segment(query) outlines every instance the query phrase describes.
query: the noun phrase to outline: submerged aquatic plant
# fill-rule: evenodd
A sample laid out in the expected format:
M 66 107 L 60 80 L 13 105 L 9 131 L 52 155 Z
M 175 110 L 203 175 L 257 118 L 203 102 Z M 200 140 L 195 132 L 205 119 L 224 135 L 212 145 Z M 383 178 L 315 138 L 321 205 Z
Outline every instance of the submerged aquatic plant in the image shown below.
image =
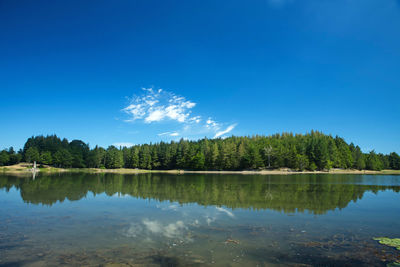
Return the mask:
M 380 237 L 376 237 L 372 239 L 380 242 L 378 243 L 389 246 L 394 247 L 398 250 L 400 250 L 400 238 L 394 238 Z
M 397 262 L 390 263 L 385 266 L 389 267 L 395 267 L 400 266 L 400 262 L 399 261 L 395 261 Z

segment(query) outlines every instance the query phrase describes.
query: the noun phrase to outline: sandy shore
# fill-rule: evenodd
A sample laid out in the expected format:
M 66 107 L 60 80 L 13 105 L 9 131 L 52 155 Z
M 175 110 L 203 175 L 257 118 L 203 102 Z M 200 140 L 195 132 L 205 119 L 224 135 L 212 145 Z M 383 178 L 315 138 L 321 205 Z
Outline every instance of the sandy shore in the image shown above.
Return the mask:
M 201 171 L 179 170 L 154 170 L 132 169 L 127 169 L 123 168 L 119 169 L 109 169 L 87 168 L 75 168 L 67 169 L 50 167 L 46 166 L 46 168 L 40 168 L 39 173 L 58 173 L 63 172 L 108 173 L 128 174 L 149 173 L 160 173 L 183 174 L 187 173 L 208 174 L 232 174 L 255 175 L 255 174 L 262 175 L 279 175 L 302 174 L 386 174 L 391 175 L 396 174 L 400 175 L 400 170 L 388 170 L 376 171 L 364 170 L 342 169 L 332 169 L 328 171 L 296 171 L 285 168 L 270 170 L 255 170 L 233 171 Z M 32 164 L 26 163 L 21 163 L 16 165 L 0 167 L 0 173 L 13 174 L 23 174 L 21 175 L 31 174 Z

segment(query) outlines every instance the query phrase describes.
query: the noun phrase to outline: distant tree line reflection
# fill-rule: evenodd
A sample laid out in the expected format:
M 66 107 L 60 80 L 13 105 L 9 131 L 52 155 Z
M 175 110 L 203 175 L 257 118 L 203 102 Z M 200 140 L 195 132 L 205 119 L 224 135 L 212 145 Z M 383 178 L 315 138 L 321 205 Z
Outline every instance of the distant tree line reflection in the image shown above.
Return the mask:
M 400 186 L 366 185 L 351 183 L 351 176 L 341 175 L 309 175 L 269 176 L 256 175 L 252 176 L 234 175 L 178 175 L 156 174 L 125 175 L 115 174 L 63 174 L 55 176 L 41 176 L 34 180 L 10 176 L 0 176 L 0 188 L 10 190 L 13 186 L 19 190 L 22 198 L 26 203 L 50 205 L 67 200 L 74 201 L 79 200 L 91 193 L 95 195 L 104 193 L 109 196 L 117 194 L 128 195 L 136 198 L 178 202 L 182 204 L 191 203 L 207 206 L 211 205 L 226 206 L 230 208 L 259 209 L 271 209 L 288 213 L 308 211 L 315 214 L 323 214 L 330 210 L 345 208 L 351 202 L 362 198 L 365 192 L 370 191 L 376 193 L 383 190 L 392 190 L 399 193 Z M 359 179 L 355 175 L 353 179 Z

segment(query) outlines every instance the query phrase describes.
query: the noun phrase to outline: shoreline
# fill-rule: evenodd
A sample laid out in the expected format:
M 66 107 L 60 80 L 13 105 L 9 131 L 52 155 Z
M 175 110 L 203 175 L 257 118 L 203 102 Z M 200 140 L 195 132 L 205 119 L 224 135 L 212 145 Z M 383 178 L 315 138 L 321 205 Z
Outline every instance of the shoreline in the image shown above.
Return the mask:
M 210 171 L 202 170 L 204 171 L 181 170 L 156 170 L 134 169 L 128 169 L 124 168 L 118 169 L 83 168 L 58 168 L 46 166 L 45 168 L 38 168 L 37 171 L 44 174 L 65 173 L 106 173 L 129 174 L 156 173 L 183 174 L 231 174 L 254 175 L 281 175 L 304 174 L 347 174 L 388 175 L 400 175 L 400 170 L 384 170 L 378 171 L 366 170 L 344 169 L 332 169 L 328 171 L 297 171 L 286 168 L 270 170 L 253 170 L 231 171 Z M 7 174 L 23 175 L 32 174 L 31 167 L 33 165 L 26 163 L 21 163 L 16 165 L 0 167 L 0 173 Z

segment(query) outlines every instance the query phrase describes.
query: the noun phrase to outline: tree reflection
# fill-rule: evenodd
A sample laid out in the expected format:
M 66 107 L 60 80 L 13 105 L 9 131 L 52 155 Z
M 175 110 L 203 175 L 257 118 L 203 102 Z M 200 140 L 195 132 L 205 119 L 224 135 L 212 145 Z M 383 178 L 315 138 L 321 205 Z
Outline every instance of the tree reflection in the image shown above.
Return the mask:
M 26 203 L 50 205 L 67 200 L 74 201 L 82 199 L 89 193 L 96 195 L 104 193 L 109 196 L 116 194 L 129 195 L 136 198 L 147 199 L 154 199 L 160 201 L 174 201 L 182 204 L 189 203 L 195 203 L 205 206 L 213 205 L 226 206 L 230 208 L 259 209 L 270 209 L 288 213 L 309 211 L 314 214 L 323 214 L 330 210 L 345 208 L 351 202 L 362 198 L 365 192 L 370 191 L 376 193 L 385 190 L 392 190 L 399 193 L 400 186 L 374 185 L 357 184 L 361 176 L 339 175 L 301 175 L 279 176 L 266 176 L 256 175 L 252 176 L 234 175 L 199 175 L 195 174 L 185 175 L 153 174 L 128 175 L 112 174 L 61 174 L 54 176 L 47 176 L 39 175 L 35 180 L 9 176 L 0 176 L 0 188 L 7 190 L 14 187 L 19 190 L 22 198 Z

